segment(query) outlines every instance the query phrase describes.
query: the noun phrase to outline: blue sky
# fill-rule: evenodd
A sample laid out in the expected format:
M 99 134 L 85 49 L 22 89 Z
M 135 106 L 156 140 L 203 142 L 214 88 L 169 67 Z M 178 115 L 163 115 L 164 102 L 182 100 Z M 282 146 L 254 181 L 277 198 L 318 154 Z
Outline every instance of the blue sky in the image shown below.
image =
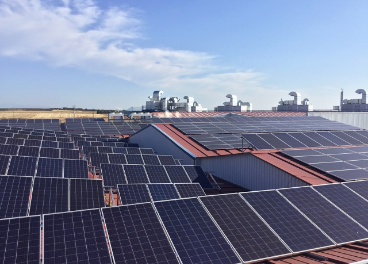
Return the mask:
M 237 95 L 239 99 L 253 103 L 253 109 L 270 110 L 281 99 L 292 99 L 287 93 L 297 91 L 318 109 L 330 109 L 339 103 L 339 93 L 342 87 L 345 92 L 345 98 L 361 98 L 355 93 L 355 89 L 368 89 L 368 0 L 345 1 L 331 0 L 288 1 L 242 0 L 235 1 L 215 0 L 190 1 L 154 0 L 125 1 L 111 0 L 0 0 L 0 107 L 59 107 L 76 105 L 85 108 L 121 109 L 143 105 L 154 90 L 163 90 L 166 97 L 176 96 L 182 99 L 185 95 L 192 96 L 205 107 L 211 109 L 227 100 L 225 96 L 229 93 Z

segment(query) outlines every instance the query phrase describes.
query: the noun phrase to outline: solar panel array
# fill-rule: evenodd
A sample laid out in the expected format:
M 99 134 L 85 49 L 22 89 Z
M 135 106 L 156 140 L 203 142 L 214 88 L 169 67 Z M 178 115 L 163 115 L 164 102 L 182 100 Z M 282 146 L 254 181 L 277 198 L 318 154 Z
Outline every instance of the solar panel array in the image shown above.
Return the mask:
M 0 126 L 2 126 L 27 129 L 38 130 L 61 131 L 60 124 L 60 120 L 58 119 L 1 119 L 0 122 Z
M 315 149 L 293 150 L 282 151 L 282 153 L 309 165 L 320 170 L 330 174 L 342 180 L 347 181 L 368 178 L 368 147 L 364 146 L 360 147 L 354 147 L 342 148 L 344 147 L 325 149 Z
M 102 184 L 102 180 L 82 179 L 70 179 L 70 209 L 71 211 L 87 209 L 98 208 L 105 206 L 104 193 L 103 185 Z
M 114 187 L 118 184 L 149 183 L 188 183 L 197 182 L 201 184 L 202 188 L 213 188 L 211 183 L 203 171 L 199 166 L 184 166 L 180 165 L 168 166 L 143 165 L 121 164 L 101 164 L 101 172 L 104 182 L 104 186 Z
M 41 246 L 40 248 L 41 227 L 41 221 L 40 216 L 33 216 L 31 217 L 23 217 L 0 220 L 0 235 L 1 239 L 0 246 L 0 262 L 5 264 L 6 263 L 31 264 L 39 264 L 40 260 Z
M 188 135 L 207 134 L 238 134 L 250 132 L 269 132 L 313 131 L 340 130 L 348 130 L 359 129 L 359 128 L 334 121 L 329 120 L 319 117 L 288 117 L 283 120 L 278 121 L 273 119 L 272 121 L 246 121 L 249 119 L 244 117 L 241 121 L 229 122 L 217 122 L 185 123 L 174 123 L 173 126 Z M 300 121 L 299 123 L 295 121 Z
M 66 131 L 71 134 L 76 134 L 103 135 L 130 135 L 136 132 L 141 129 L 140 127 L 135 125 L 134 123 L 130 124 L 129 122 L 107 122 L 101 119 L 95 120 L 87 119 L 66 119 L 65 126 Z
M 342 146 L 361 145 L 368 144 L 368 131 L 328 131 L 323 132 L 305 132 L 283 133 L 276 133 L 242 134 L 244 140 L 248 142 L 253 147 L 260 150 L 265 149 L 280 149 L 297 148 L 334 146 Z

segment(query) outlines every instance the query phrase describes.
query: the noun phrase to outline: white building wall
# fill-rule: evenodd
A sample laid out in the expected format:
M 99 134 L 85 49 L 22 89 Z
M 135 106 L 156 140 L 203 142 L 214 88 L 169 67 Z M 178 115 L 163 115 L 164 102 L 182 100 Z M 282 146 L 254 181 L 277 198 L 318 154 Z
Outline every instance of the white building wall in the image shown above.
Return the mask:
M 195 157 L 192 153 L 183 148 L 171 138 L 161 131 L 160 129 L 153 125 L 151 125 L 130 137 L 129 140 L 130 143 L 138 143 L 140 147 L 147 148 L 152 148 L 157 154 L 162 155 L 172 155 L 175 159 L 179 159 L 182 165 L 193 165 Z
M 301 186 L 307 186 L 309 184 L 286 172 L 248 153 L 232 155 L 214 157 L 198 158 L 197 157 L 196 164 L 201 166 L 204 171 L 213 172 L 214 175 L 225 180 L 251 190 L 261 190 L 281 188 Z
M 307 116 L 320 116 L 330 120 L 341 122 L 350 125 L 365 129 L 368 129 L 368 112 L 308 112 Z

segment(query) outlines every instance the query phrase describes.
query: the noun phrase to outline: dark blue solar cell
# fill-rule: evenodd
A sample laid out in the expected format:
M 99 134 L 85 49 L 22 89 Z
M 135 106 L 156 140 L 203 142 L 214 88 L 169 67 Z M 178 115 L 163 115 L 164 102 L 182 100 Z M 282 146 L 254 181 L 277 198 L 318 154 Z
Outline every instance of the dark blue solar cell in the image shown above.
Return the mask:
M 115 187 L 119 184 L 126 184 L 127 182 L 125 177 L 125 173 L 122 165 L 118 164 L 101 164 L 101 171 L 103 179 L 104 186 L 108 186 Z
M 87 210 L 63 213 L 49 214 L 44 215 L 43 230 L 44 237 L 43 242 L 44 251 L 43 257 L 45 263 L 70 263 L 74 264 L 81 263 L 112 263 L 104 230 L 99 209 L 95 209 L 93 210 Z
M 333 242 L 326 236 L 286 200 L 276 191 L 265 191 L 259 192 L 242 193 L 242 195 L 250 204 L 294 252 L 298 252 L 308 250 L 325 247 L 333 245 Z
M 109 238 L 115 261 L 117 264 L 124 263 L 178 263 L 177 259 L 153 208 L 149 202 L 144 204 L 106 208 L 102 209 L 107 230 L 109 234 Z
M 0 155 L 0 175 L 5 175 L 9 164 L 10 156 L 2 155 Z
M 326 185 L 314 186 L 314 190 L 315 189 L 333 203 L 367 229 L 368 226 L 368 202 L 364 199 L 342 184 L 330 184 Z
M 74 159 L 78 160 L 80 156 L 79 151 L 80 150 L 74 149 L 76 150 L 72 149 L 60 149 L 60 158 L 69 159 Z
M 64 162 L 64 178 L 87 178 L 88 180 L 89 176 L 88 165 L 86 160 L 75 160 L 65 159 Z
M 330 141 L 334 143 L 338 146 L 351 145 L 351 144 L 342 139 L 337 136 L 332 134 L 329 132 L 318 132 L 318 134 L 324 137 Z
M 328 172 L 331 174 L 345 181 L 355 180 L 364 179 L 368 179 L 368 171 L 364 169 L 354 169 L 350 170 L 336 171 Z M 350 164 L 350 161 L 349 162 Z
M 172 183 L 191 183 L 191 181 L 183 167 L 184 166 L 180 166 L 174 165 L 176 166 L 164 166 L 167 173 Z
M 0 145 L 0 154 L 10 155 L 15 156 L 13 155 L 17 155 L 19 147 L 18 145 L 7 145 L 3 144 L 5 145 Z
M 147 173 L 149 179 L 151 183 L 171 183 L 170 179 L 167 174 L 166 171 L 163 166 L 157 166 L 149 165 L 145 165 L 145 169 Z
M 30 208 L 30 215 L 35 215 L 51 213 L 68 211 L 68 206 L 69 180 L 60 178 L 47 178 L 35 177 Z
M 158 155 L 158 157 L 160 161 L 161 165 L 178 165 L 175 162 L 174 158 L 170 155 Z
M 155 202 L 155 206 L 170 237 L 183 263 L 236 263 L 240 262 L 236 255 L 230 246 L 211 219 L 201 204 L 195 197 L 191 199 L 176 200 L 161 202 Z
M 32 177 L 3 176 L 0 176 L 0 218 L 9 218 L 27 215 L 27 210 L 29 201 L 32 182 Z
M 303 144 L 302 143 L 291 136 L 289 134 L 285 133 L 273 133 L 273 135 L 274 135 L 281 140 L 286 143 L 293 148 L 303 148 L 307 146 Z
M 35 174 L 37 161 L 38 159 L 34 157 L 33 157 L 12 156 L 7 174 L 7 175 L 28 176 L 34 176 Z
M 363 197 L 368 200 L 368 181 L 364 180 L 365 181 L 359 181 L 349 182 L 343 183 L 343 184 L 351 189 Z
M 147 184 L 149 190 L 153 201 L 169 200 L 174 199 L 178 199 L 180 198 L 175 188 L 174 184 L 168 183 L 163 183 L 161 184 Z
M 46 148 L 44 147 L 51 148 L 58 148 L 58 142 L 56 141 L 42 141 L 41 147 Z
M 258 134 L 258 136 L 267 142 L 275 148 L 278 149 L 292 148 L 285 142 L 284 142 L 272 134 L 268 133 L 270 134 Z
M 134 204 L 139 203 L 150 202 L 151 200 L 149 192 L 147 187 L 146 184 L 124 184 L 122 185 L 118 185 L 120 199 L 121 203 L 125 205 L 128 204 Z
M 318 193 L 309 187 L 303 187 L 301 188 L 295 188 L 278 190 L 283 195 L 308 217 L 312 221 L 337 243 L 339 244 L 368 238 L 368 232 L 352 220 Z
M 204 196 L 206 195 L 203 189 L 199 183 L 176 183 L 175 186 L 181 198 L 196 197 L 200 196 Z
M 126 154 L 127 163 L 130 164 L 144 164 L 144 162 L 142 156 L 143 155 L 132 155 L 128 154 L 127 156 Z
M 149 181 L 143 165 L 123 165 L 123 166 L 127 180 L 127 181 L 129 184 L 136 183 L 149 183 Z
M 308 137 L 302 133 L 289 133 L 289 135 L 290 135 L 308 147 L 318 147 L 322 145 L 320 144 Z
M 40 148 L 38 147 L 19 146 L 19 148 L 18 155 L 21 156 L 38 157 L 39 155 Z
M 37 169 L 36 176 L 43 177 L 63 177 L 63 159 L 40 158 L 39 158 Z
M 265 141 L 256 134 L 242 134 L 243 138 L 253 146 L 257 149 L 274 149 L 274 147 Z
M 142 155 L 144 162 L 144 164 L 149 165 L 161 165 L 161 164 L 157 156 L 158 155 Z
M 90 158 L 90 165 L 93 166 L 100 167 L 100 164 L 103 163 L 109 163 L 108 154 L 104 153 L 91 153 L 89 154 Z
M 119 154 L 111 153 L 109 154 L 108 155 L 110 164 L 127 164 L 126 158 L 124 154 Z
M 303 134 L 307 136 L 312 139 L 318 143 L 323 146 L 336 146 L 336 144 L 323 137 L 317 133 L 315 132 L 304 132 Z
M 0 248 L 0 262 L 3 263 L 32 264 L 40 264 L 40 245 L 41 221 L 40 216 L 34 216 L 32 217 L 24 217 L 0 220 L 0 235 L 1 239 Z
M 104 192 L 103 186 L 102 184 L 102 180 L 86 179 L 70 179 L 70 209 L 71 211 L 105 207 Z

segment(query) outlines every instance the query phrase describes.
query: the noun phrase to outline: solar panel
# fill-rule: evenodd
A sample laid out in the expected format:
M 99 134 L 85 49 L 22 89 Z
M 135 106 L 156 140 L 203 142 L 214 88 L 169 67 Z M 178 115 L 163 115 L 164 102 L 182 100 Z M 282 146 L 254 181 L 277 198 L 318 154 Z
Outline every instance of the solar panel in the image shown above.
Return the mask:
M 302 133 L 289 133 L 289 135 L 290 135 L 308 147 L 317 147 L 322 145 L 320 144 L 308 137 Z
M 288 144 L 290 147 L 295 148 L 300 148 L 307 147 L 299 141 L 294 138 L 288 134 L 286 133 L 273 133 L 276 137 L 280 139 L 284 142 Z
M 14 138 L 9 137 L 6 142 L 8 142 L 5 144 L 14 145 L 24 145 L 25 140 L 24 139 Z
M 360 195 L 364 198 L 368 200 L 368 191 L 367 193 L 368 187 L 368 181 L 353 181 L 355 182 L 351 182 L 343 183 L 343 184 L 348 187 L 352 190 Z
M 104 230 L 99 209 L 92 210 L 88 210 L 72 212 L 49 214 L 43 216 L 44 229 L 43 230 L 44 235 L 43 244 L 43 257 L 45 263 L 112 263 Z
M 0 176 L 0 218 L 9 218 L 21 216 L 26 216 L 27 214 L 28 205 L 30 194 L 32 182 L 32 177 L 3 176 Z
M 38 158 L 32 157 L 12 156 L 7 174 L 7 175 L 28 176 L 34 176 L 35 174 L 36 166 Z
M 339 131 L 334 131 L 330 132 L 330 133 L 336 136 L 353 145 L 360 145 L 363 143 L 358 140 L 348 135 L 343 132 Z
M 126 148 L 122 147 L 117 147 L 113 148 L 113 153 L 116 153 L 127 154 L 127 152 Z
M 368 171 L 364 169 L 354 169 L 350 170 L 336 171 L 328 172 L 331 174 L 345 181 L 355 180 L 364 179 L 368 179 Z
M 289 251 L 279 239 L 269 228 L 245 202 L 238 194 L 231 194 L 229 195 L 224 195 L 201 197 L 200 199 L 232 244 L 244 261 L 254 261 L 260 259 L 288 254 L 290 253 Z
M 112 147 L 98 147 L 98 152 L 101 153 L 113 153 Z
M 114 154 L 110 153 L 109 155 L 108 153 L 108 159 L 109 157 L 110 164 L 127 164 L 126 158 L 124 154 Z
M 98 149 L 97 147 L 87 146 L 83 146 L 82 148 L 83 154 L 88 155 L 89 157 L 90 153 L 98 153 Z
M 204 196 L 206 195 L 204 191 L 199 183 L 177 183 L 175 184 L 174 184 L 181 198 L 186 198 L 193 197 Z
M 258 134 L 258 136 L 267 142 L 275 148 L 278 149 L 290 148 L 292 146 L 290 146 L 272 134 Z
M 156 154 L 154 152 L 153 149 L 149 148 L 140 148 L 141 154 L 154 155 Z
M 204 189 L 212 189 L 213 187 L 211 183 L 205 173 L 200 166 L 193 166 L 187 165 L 189 166 L 183 166 L 187 174 L 191 180 L 191 182 L 195 182 L 200 183 L 201 187 Z
M 171 182 L 163 166 L 157 166 L 149 165 L 145 165 L 145 169 L 147 173 L 149 179 L 151 183 L 171 183 Z
M 221 233 L 211 219 L 199 201 L 195 198 L 184 199 L 161 202 L 155 202 L 155 206 L 160 216 L 168 234 L 178 253 L 180 258 L 183 263 L 238 263 L 239 259 Z
M 43 141 L 37 140 L 27 139 L 26 141 L 25 139 L 24 145 L 27 146 L 32 146 L 39 147 L 41 146 L 41 142 Z
M 157 156 L 158 155 L 142 155 L 144 162 L 144 164 L 151 165 L 161 165 L 161 164 Z
M 256 134 L 242 134 L 242 137 L 253 146 L 257 149 L 274 149 L 274 147 L 266 142 L 266 141 L 261 138 Z
M 37 169 L 36 176 L 43 177 L 63 177 L 63 159 L 40 158 L 39 158 L 38 163 Z
M 69 159 L 75 159 L 79 160 L 79 155 L 80 157 L 79 150 L 69 149 L 60 149 L 60 158 Z
M 56 141 L 40 141 L 43 143 L 41 144 L 42 148 L 48 147 L 46 148 L 58 148 L 58 142 Z
M 108 154 L 104 153 L 90 153 L 90 165 L 93 166 L 100 167 L 100 164 L 103 163 L 109 163 Z
M 354 169 L 358 168 L 353 165 L 349 164 L 345 162 L 334 162 L 330 163 L 321 163 L 311 164 L 312 166 L 317 168 L 323 171 L 329 172 L 330 171 L 343 170 Z
M 142 203 L 151 201 L 150 195 L 147 187 L 146 184 L 124 184 L 120 185 L 121 184 L 118 185 L 120 200 L 123 205 L 130 204 Z
M 10 155 L 15 156 L 13 155 L 17 155 L 19 147 L 20 146 L 14 145 L 7 145 L 3 144 L 5 145 L 0 145 L 0 154 Z
M 149 181 L 143 165 L 123 165 L 127 181 L 129 184 L 134 183 L 149 183 Z
M 347 162 L 355 166 L 362 168 L 368 168 L 368 158 L 367 160 L 363 160 L 349 161 Z
M 89 178 L 89 174 L 87 162 L 86 160 L 75 160 L 65 159 L 64 162 L 64 178 Z
M 294 253 L 314 249 L 321 248 L 334 245 L 334 243 L 326 236 L 285 199 L 276 191 L 264 191 L 260 192 L 241 193 L 241 194 L 260 215 L 291 249 Z
M 9 164 L 10 156 L 2 155 L 0 155 L 0 175 L 5 175 Z
M 368 159 L 368 155 L 365 155 L 357 153 L 351 153 L 347 154 L 339 154 L 331 156 L 342 161 L 348 161 L 357 160 L 361 160 Z
M 335 157 L 324 155 L 321 154 L 321 156 L 309 156 L 299 157 L 295 157 L 295 159 L 297 159 L 301 161 L 309 164 L 325 162 L 337 162 L 340 160 L 333 158 Z
M 70 179 L 70 209 L 71 211 L 88 209 L 95 208 L 105 207 L 104 192 L 103 186 L 102 184 L 102 180 L 84 179 Z
M 125 173 L 122 165 L 114 164 L 101 164 L 101 174 L 102 172 L 104 186 L 107 186 L 116 187 L 117 184 L 126 184 L 127 182 L 125 177 Z
M 95 141 L 97 142 L 91 142 L 91 146 L 94 147 L 92 146 L 96 147 L 100 146 L 104 146 L 104 143 L 99 141 Z
M 126 148 L 127 150 L 127 154 L 141 154 L 141 152 L 139 148 L 132 147 L 128 147 Z
M 19 146 L 19 150 L 18 155 L 21 156 L 37 157 L 39 156 L 39 152 L 40 148 L 38 147 Z
M 41 157 L 56 158 L 60 158 L 60 149 L 54 148 L 46 148 L 42 147 L 40 150 L 40 152 L 39 156 Z
M 336 146 L 336 144 L 332 142 L 320 135 L 315 132 L 304 132 L 304 136 L 305 135 L 312 139 L 318 143 L 323 146 Z
M 168 155 L 158 155 L 158 157 L 160 161 L 161 165 L 176 165 L 175 161 L 173 157 L 174 156 Z
M 59 142 L 59 148 L 66 149 L 74 149 L 74 143 L 72 142 Z
M 331 184 L 327 185 L 314 186 L 315 191 L 316 190 L 337 206 L 342 210 L 349 215 L 359 223 L 366 228 L 368 227 L 368 202 L 364 199 L 342 184 Z
M 365 144 L 368 144 L 368 138 L 367 138 L 364 136 L 360 134 L 355 131 L 344 131 L 344 133 L 351 137 L 352 137 Z
M 130 164 L 144 164 L 144 162 L 142 156 L 143 155 L 132 155 L 128 154 L 127 156 L 126 154 L 127 163 Z
M 158 201 L 167 200 L 178 199 L 180 198 L 174 184 L 168 183 L 159 183 L 155 184 L 147 184 L 149 190 L 153 201 Z
M 35 215 L 51 213 L 68 211 L 68 199 L 69 181 L 68 179 L 52 178 L 46 178 L 36 177 L 34 181 L 31 204 L 30 205 L 30 215 Z
M 40 231 L 41 221 L 40 216 L 34 216 L 32 217 L 23 217 L 0 220 L 0 235 L 3 242 L 0 245 L 0 263 L 35 264 L 40 264 Z
M 344 148 L 338 147 L 340 148 L 330 148 L 318 149 L 318 152 L 322 152 L 321 153 L 329 155 L 330 154 L 338 154 L 351 153 L 353 152 L 347 149 L 348 148 Z
M 111 246 L 116 264 L 123 263 L 179 263 L 171 246 L 152 206 L 150 203 L 136 205 L 122 206 L 102 209 Z
M 279 192 L 287 198 L 291 202 L 323 231 L 338 244 L 364 239 L 368 238 L 368 232 L 361 227 L 346 215 L 310 187 L 303 187 L 299 188 L 295 188 L 279 190 Z
M 191 183 L 191 181 L 184 169 L 183 166 L 179 166 L 175 165 L 176 166 L 164 166 L 167 173 L 172 183 Z
M 318 132 L 318 134 L 324 137 L 338 146 L 351 145 L 351 144 L 343 140 L 337 136 L 332 134 L 333 133 L 327 132 Z

